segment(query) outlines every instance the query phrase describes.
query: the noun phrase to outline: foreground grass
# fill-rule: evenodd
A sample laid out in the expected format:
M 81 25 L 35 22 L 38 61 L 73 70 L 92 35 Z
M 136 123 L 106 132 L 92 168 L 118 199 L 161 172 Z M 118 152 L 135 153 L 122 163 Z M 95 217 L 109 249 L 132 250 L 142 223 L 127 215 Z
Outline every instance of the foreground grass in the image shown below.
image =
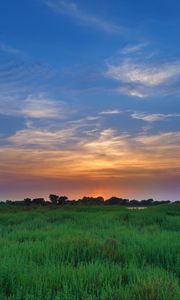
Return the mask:
M 180 205 L 163 205 L 139 211 L 120 207 L 67 207 L 62 208 L 34 207 L 16 207 L 0 206 L 0 300 L 137 300 L 180 300 L 180 288 L 178 279 L 180 275 L 180 237 L 179 233 L 180 227 Z

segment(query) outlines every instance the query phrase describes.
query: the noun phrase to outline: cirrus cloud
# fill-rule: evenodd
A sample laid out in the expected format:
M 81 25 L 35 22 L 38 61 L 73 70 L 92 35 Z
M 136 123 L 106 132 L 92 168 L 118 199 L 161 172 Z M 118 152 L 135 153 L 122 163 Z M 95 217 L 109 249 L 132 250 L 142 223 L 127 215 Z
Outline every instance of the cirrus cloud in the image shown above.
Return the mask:
M 125 48 L 120 52 L 120 56 L 110 59 L 107 63 L 107 67 L 106 76 L 116 81 L 120 85 L 115 89 L 119 93 L 126 94 L 132 96 L 143 98 L 150 96 L 174 94 L 179 94 L 180 90 L 179 88 L 180 74 L 180 59 L 178 58 L 173 60 L 167 59 L 163 59 L 157 56 L 153 53 L 149 53 L 145 48 L 146 44 L 140 44 L 135 46 Z
M 131 113 L 131 117 L 134 119 L 142 120 L 148 122 L 152 122 L 161 121 L 177 117 L 180 117 L 180 114 L 163 114 L 157 113 L 151 114 L 147 114 L 140 112 L 134 112 L 132 115 Z
M 86 26 L 90 26 L 108 33 L 123 34 L 127 33 L 127 29 L 125 27 L 111 23 L 96 16 L 88 14 L 88 13 L 82 11 L 79 7 L 75 2 L 66 1 L 62 0 L 43 0 L 43 3 L 52 10 L 57 13 L 64 14 L 73 18 L 77 20 L 81 24 L 85 25 Z

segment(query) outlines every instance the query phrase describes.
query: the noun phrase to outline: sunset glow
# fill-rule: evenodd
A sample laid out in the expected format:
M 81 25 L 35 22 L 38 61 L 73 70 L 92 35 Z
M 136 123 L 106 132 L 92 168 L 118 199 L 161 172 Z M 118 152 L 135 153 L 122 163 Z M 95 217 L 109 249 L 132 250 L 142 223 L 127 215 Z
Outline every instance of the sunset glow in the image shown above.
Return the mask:
M 28 3 L 6 0 L 0 6 L 0 25 L 5 31 L 0 37 L 0 144 L 0 200 L 42 196 L 47 198 L 50 193 L 64 194 L 71 198 L 78 198 L 84 196 L 120 196 L 130 198 L 178 199 L 180 195 L 180 91 L 179 87 L 180 75 L 180 44 L 177 38 L 178 29 L 173 36 L 168 28 L 180 23 L 176 15 L 176 7 L 172 12 L 172 17 L 166 21 L 164 16 L 167 9 L 165 2 L 161 12 L 157 11 L 154 15 L 139 0 L 133 16 L 128 10 L 128 2 L 121 7 L 120 1 L 99 1 L 80 1 L 33 0 Z M 12 16 L 9 11 L 15 11 Z M 162 34 L 166 30 L 166 37 Z M 142 6 L 139 12 L 140 2 Z

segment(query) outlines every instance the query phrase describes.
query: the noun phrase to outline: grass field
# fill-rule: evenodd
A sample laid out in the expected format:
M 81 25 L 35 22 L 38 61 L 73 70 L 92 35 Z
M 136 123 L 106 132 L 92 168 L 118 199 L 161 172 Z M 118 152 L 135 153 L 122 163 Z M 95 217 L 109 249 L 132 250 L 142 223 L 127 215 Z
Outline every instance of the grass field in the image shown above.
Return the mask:
M 180 204 L 151 207 L 143 210 L 129 210 L 123 207 L 89 207 L 81 206 L 75 207 L 67 206 L 63 208 L 47 207 L 16 207 L 0 205 L 0 300 L 138 300 L 180 300 L 180 287 L 178 279 L 180 275 Z

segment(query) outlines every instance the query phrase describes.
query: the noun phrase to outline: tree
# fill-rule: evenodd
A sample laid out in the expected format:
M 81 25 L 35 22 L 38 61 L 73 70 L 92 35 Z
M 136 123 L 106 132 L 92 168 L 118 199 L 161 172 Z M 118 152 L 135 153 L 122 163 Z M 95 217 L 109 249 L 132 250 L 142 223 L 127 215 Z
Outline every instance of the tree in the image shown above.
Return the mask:
M 66 196 L 60 196 L 58 200 L 58 203 L 61 205 L 65 204 L 68 199 L 68 197 Z
M 140 202 L 138 200 L 134 199 L 132 200 L 130 200 L 129 205 L 132 206 L 139 206 L 140 204 Z
M 31 203 L 31 199 L 30 198 L 26 198 L 25 197 L 24 202 L 26 205 L 30 205 Z
M 104 203 L 104 198 L 100 196 L 99 196 L 95 198 L 95 204 L 99 205 L 103 205 Z
M 59 200 L 59 196 L 54 194 L 50 194 L 49 196 L 49 200 L 53 203 L 52 204 L 58 205 L 57 204 Z
M 35 204 L 44 205 L 45 203 L 45 199 L 43 198 L 36 198 L 32 200 L 32 203 Z
M 124 201 L 122 198 L 114 197 L 114 196 L 110 198 L 111 199 L 106 200 L 106 205 L 123 205 Z
M 100 196 L 98 197 L 88 197 L 84 196 L 83 198 L 78 200 L 78 203 L 89 205 L 100 205 L 104 204 L 104 198 Z

